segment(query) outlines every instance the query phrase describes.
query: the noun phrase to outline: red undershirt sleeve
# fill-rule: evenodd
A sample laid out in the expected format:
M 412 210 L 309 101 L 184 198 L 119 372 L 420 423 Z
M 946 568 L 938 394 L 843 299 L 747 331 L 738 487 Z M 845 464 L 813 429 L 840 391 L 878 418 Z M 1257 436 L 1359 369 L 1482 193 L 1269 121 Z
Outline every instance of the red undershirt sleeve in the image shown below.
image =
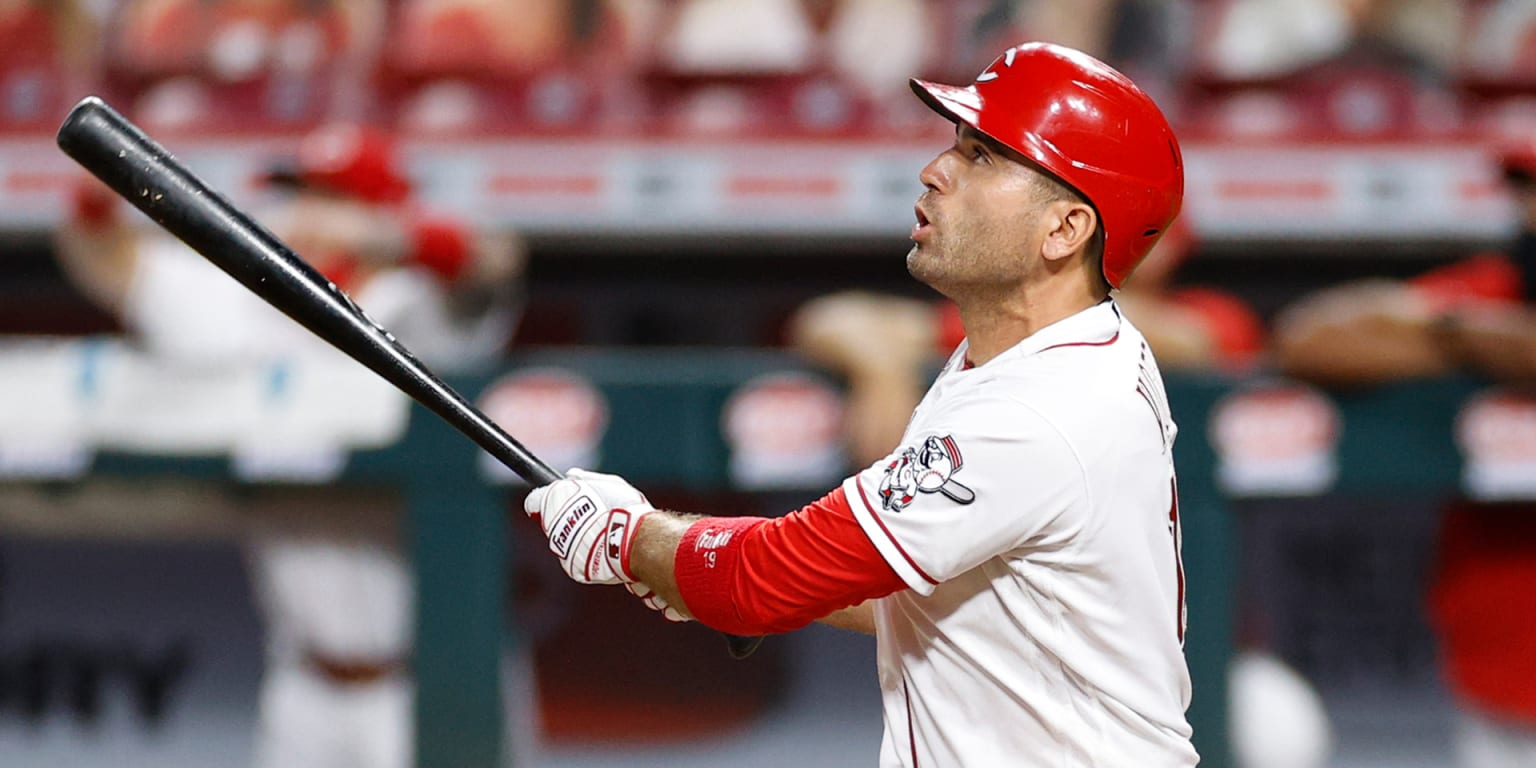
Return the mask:
M 690 612 L 704 625 L 726 632 L 753 635 L 795 630 L 831 613 L 905 588 L 905 584 L 879 553 L 855 519 L 841 487 L 821 499 L 780 519 L 707 517 L 692 524 L 678 545 L 674 570 L 680 592 Z

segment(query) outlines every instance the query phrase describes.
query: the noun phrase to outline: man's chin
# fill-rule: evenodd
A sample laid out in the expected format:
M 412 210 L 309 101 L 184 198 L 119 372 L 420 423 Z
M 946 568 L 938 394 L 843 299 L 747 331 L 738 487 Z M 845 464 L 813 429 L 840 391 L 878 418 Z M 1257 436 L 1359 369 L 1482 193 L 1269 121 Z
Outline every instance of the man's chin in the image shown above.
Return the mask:
M 937 267 L 936 258 L 930 249 L 925 249 L 919 244 L 914 244 L 907 254 L 906 263 L 909 274 L 921 282 L 932 286 L 940 271 Z

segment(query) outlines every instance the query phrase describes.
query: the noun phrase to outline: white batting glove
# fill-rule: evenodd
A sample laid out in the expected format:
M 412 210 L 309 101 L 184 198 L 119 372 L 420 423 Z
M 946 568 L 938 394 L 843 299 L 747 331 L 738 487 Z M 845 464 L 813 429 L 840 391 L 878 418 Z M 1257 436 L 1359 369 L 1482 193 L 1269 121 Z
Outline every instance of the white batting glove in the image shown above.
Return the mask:
M 632 510 L 655 511 L 646 496 L 623 478 L 617 475 L 595 472 L 579 468 L 570 468 L 567 473 L 567 477 L 589 483 L 601 496 L 604 502 L 611 507 Z
M 642 582 L 625 583 L 625 588 L 649 608 L 660 613 L 669 621 L 676 623 L 681 623 L 693 621 L 692 617 L 683 614 L 675 608 L 647 585 Z
M 629 550 L 641 520 L 654 509 L 642 494 L 618 476 L 572 469 L 567 478 L 531 491 L 524 503 L 525 513 L 538 518 L 549 541 L 550 550 L 560 559 L 563 569 L 574 581 L 591 584 L 611 584 L 632 582 L 636 580 L 628 570 Z

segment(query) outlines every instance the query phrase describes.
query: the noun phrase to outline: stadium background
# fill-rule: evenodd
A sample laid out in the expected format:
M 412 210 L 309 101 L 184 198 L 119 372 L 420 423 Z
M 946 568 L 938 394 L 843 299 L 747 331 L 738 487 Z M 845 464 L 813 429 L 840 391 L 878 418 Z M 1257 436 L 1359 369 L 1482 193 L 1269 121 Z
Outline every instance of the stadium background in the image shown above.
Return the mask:
M 1536 133 L 1536 4 L 1523 1 L 1334 3 L 1148 0 L 1073 4 L 968 0 L 813 2 L 243 2 L 0 2 L 0 326 L 13 350 L 122 332 L 64 281 L 50 253 L 50 231 L 67 213 L 74 174 L 50 138 L 67 107 L 87 92 L 105 95 L 241 203 L 260 200 L 259 174 L 310 128 L 330 119 L 368 120 L 399 131 L 426 201 L 489 228 L 514 228 L 530 243 L 527 300 L 506 371 L 539 370 L 530 390 L 557 397 L 597 432 L 572 438 L 563 422 L 511 429 L 557 466 L 577 441 L 678 507 L 706 499 L 765 514 L 800 502 L 829 478 L 772 464 L 787 441 L 808 452 L 834 444 L 819 375 L 785 349 L 785 321 L 806 299 L 853 286 L 923 296 L 901 267 L 918 169 L 949 134 L 905 90 L 908 73 L 966 82 L 1003 43 L 1030 36 L 1082 44 L 1121 66 L 1160 99 L 1183 138 L 1188 167 L 1186 217 L 1198 244 L 1179 279 L 1231 289 L 1268 319 L 1303 292 L 1355 277 L 1406 275 L 1502 244 L 1512 219 L 1491 157 L 1501 143 Z M 199 513 L 139 516 L 197 492 L 198 510 L 248 491 L 219 459 L 101 454 L 82 469 L 19 461 L 8 467 L 0 548 L 0 751 L 5 765 L 103 764 L 125 753 L 159 765 L 190 765 L 244 750 L 260 660 L 259 629 L 229 529 Z M 1461 482 L 1453 428 L 1470 383 L 1334 397 L 1303 388 L 1283 392 L 1333 428 L 1300 450 L 1329 455 L 1340 467 L 1320 481 L 1259 467 L 1257 486 L 1222 480 L 1207 421 L 1220 397 L 1274 380 L 1259 369 L 1183 380 L 1185 434 L 1212 490 L 1205 529 L 1187 551 L 1211 579 L 1212 655 L 1258 639 L 1319 687 L 1339 735 L 1337 765 L 1442 765 L 1450 713 L 1419 602 L 1439 495 Z M 421 534 L 460 544 L 499 539 L 423 576 L 423 605 L 441 588 L 456 605 L 423 620 L 418 674 L 430 675 L 475 652 L 482 672 L 495 666 L 453 623 L 487 604 L 508 619 L 506 643 L 536 642 L 551 765 L 685 764 L 688 759 L 747 764 L 867 764 L 879 736 L 868 643 L 821 629 L 778 641 L 750 665 L 727 664 L 710 634 L 661 626 L 615 597 L 576 595 L 518 556 L 517 515 L 474 517 L 471 529 L 409 497 Z M 656 666 L 638 670 L 621 659 L 583 679 L 561 661 L 596 615 L 620 616 Z M 753 404 L 810 432 L 733 434 L 724 412 Z M 429 433 L 378 453 L 379 465 L 409 467 L 418 446 L 453 442 Z M 765 398 L 738 396 L 758 375 L 810 373 Z M 637 452 L 631 434 L 677 433 L 681 447 Z M 477 501 L 448 496 L 436 503 L 516 508 L 495 490 Z M 1339 26 L 1337 6 L 1372 7 L 1361 27 Z M 636 689 L 696 674 L 702 679 L 649 697 Z M 424 765 L 436 744 L 423 703 Z M 478 703 L 439 688 L 446 710 Z M 1387 429 L 1399 422 L 1424 425 L 1409 439 Z M 483 735 L 493 752 L 509 733 Z M 362 484 L 378 485 L 360 458 Z

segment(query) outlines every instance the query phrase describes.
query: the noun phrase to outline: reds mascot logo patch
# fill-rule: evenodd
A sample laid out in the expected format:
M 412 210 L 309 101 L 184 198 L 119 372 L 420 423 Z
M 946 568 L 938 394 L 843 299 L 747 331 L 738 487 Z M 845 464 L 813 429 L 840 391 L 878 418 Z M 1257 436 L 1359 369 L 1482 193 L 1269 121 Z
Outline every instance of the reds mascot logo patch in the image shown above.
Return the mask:
M 975 498 L 975 491 L 953 479 L 953 475 L 963 467 L 963 459 L 952 436 L 937 437 L 932 436 L 927 438 L 920 448 L 907 447 L 888 465 L 878 490 L 882 505 L 886 511 L 899 512 L 911 504 L 919 493 L 940 493 L 955 502 L 964 505 L 972 503 Z

